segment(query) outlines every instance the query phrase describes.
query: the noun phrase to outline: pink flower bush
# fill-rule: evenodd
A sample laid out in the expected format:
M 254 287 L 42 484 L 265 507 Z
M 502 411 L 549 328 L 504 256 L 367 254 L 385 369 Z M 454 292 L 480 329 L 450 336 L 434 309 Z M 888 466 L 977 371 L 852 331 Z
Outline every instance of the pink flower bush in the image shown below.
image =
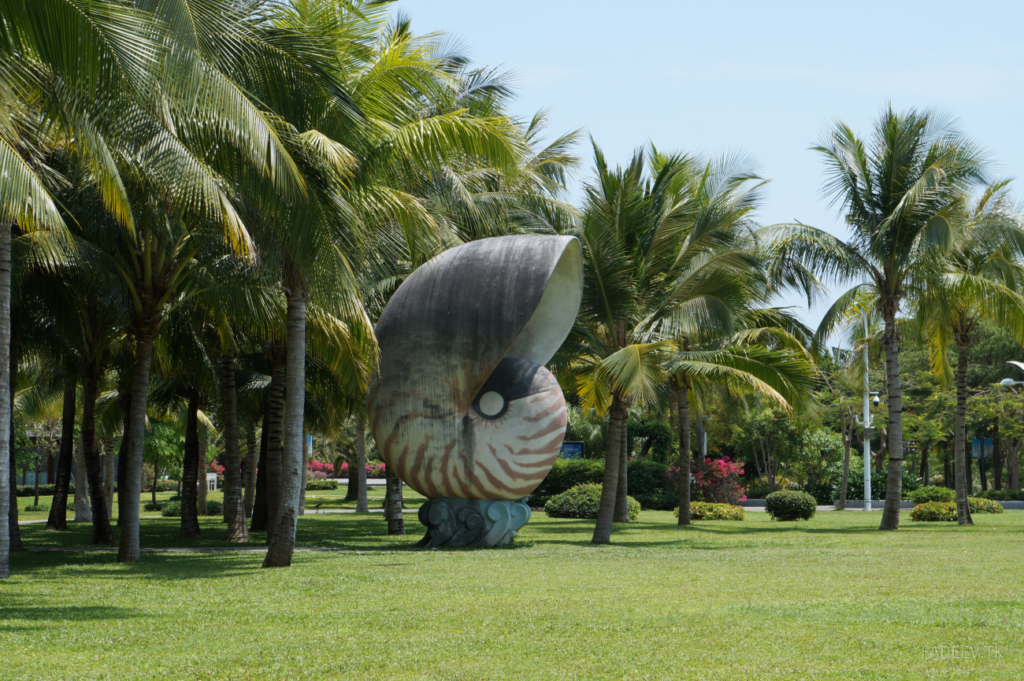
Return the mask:
M 317 471 L 323 472 L 326 477 L 339 477 L 344 478 L 349 477 L 349 473 L 350 467 L 348 463 L 342 463 L 339 470 L 336 471 L 334 466 L 310 460 L 308 469 L 311 473 Z M 380 462 L 373 462 L 365 466 L 367 478 L 384 478 L 386 467 L 384 463 Z
M 739 479 L 743 474 L 745 464 L 738 462 L 732 462 L 728 455 L 718 459 L 708 458 L 702 463 L 698 458 L 693 461 L 694 470 L 693 475 L 693 499 L 713 503 L 726 503 L 734 505 L 747 500 L 746 489 L 740 486 Z M 679 475 L 678 466 L 672 466 L 666 474 L 666 478 L 673 480 Z

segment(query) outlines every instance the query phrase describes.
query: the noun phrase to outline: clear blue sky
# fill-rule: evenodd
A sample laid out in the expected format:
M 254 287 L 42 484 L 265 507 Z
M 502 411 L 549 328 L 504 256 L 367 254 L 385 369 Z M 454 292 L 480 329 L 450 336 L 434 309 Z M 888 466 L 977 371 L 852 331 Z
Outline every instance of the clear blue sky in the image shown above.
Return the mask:
M 569 0 L 497 2 L 457 0 L 401 0 L 396 6 L 410 16 L 415 33 L 442 30 L 459 37 L 476 65 L 500 66 L 518 74 L 514 112 L 525 117 L 542 108 L 551 109 L 552 133 L 581 128 L 593 135 L 612 163 L 624 163 L 633 149 L 652 140 L 660 149 L 711 153 L 743 151 L 757 160 L 761 174 L 772 181 L 757 221 L 768 224 L 796 219 L 842 235 L 844 228 L 837 214 L 821 196 L 822 164 L 808 148 L 832 119 L 841 118 L 864 135 L 886 100 L 898 108 L 937 108 L 959 117 L 960 126 L 991 154 L 997 176 L 1017 177 L 1017 196 L 1024 196 L 1024 143 L 1020 121 L 1024 113 L 1024 5 L 1016 2 L 807 2 L 803 3 L 650 1 L 633 3 Z M 586 162 L 577 183 L 591 174 L 590 149 L 581 147 Z M 825 305 L 803 313 L 806 322 L 816 325 Z M 787 303 L 803 305 L 795 296 Z

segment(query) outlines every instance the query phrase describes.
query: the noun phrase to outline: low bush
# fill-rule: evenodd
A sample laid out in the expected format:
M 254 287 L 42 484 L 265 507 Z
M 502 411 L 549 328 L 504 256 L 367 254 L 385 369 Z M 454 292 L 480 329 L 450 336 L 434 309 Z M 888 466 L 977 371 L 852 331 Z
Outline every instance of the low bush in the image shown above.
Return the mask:
M 691 502 L 690 506 L 691 514 L 691 518 L 695 520 L 736 520 L 740 521 L 745 520 L 745 511 L 742 507 L 724 503 L 695 502 Z M 677 518 L 680 510 L 676 508 L 674 514 Z
M 34 505 L 30 504 L 24 508 L 24 512 L 41 512 L 50 510 L 50 506 L 47 504 L 42 504 Z
M 171 480 L 156 480 L 156 492 L 177 491 L 178 485 L 177 481 Z M 143 491 L 148 492 L 152 490 L 153 484 L 152 478 L 144 484 Z
M 808 520 L 816 514 L 816 499 L 808 493 L 792 490 L 782 490 L 770 494 L 765 498 L 766 510 L 772 519 L 782 521 Z
M 633 497 L 640 503 L 642 509 L 647 510 L 671 510 L 679 507 L 679 497 L 678 492 L 674 489 L 658 489 L 651 492 L 638 494 Z
M 35 485 L 18 485 L 16 488 L 16 497 L 35 497 Z M 39 496 L 53 496 L 55 491 L 55 485 L 51 484 L 39 485 Z M 69 496 L 74 495 L 75 491 L 75 486 L 72 482 L 69 486 Z
M 145 511 L 160 511 L 163 505 L 160 503 L 147 502 L 143 507 Z
M 972 497 L 968 497 L 969 506 L 971 514 L 978 513 L 989 513 L 996 514 L 1005 512 L 1003 506 L 997 501 L 984 498 Z
M 907 495 L 910 500 L 916 504 L 921 504 L 931 502 L 950 502 L 955 501 L 955 490 L 946 487 L 930 486 L 925 486 L 911 492 Z
M 955 502 L 934 501 L 918 504 L 911 512 L 911 518 L 915 521 L 931 522 L 942 521 L 957 521 L 957 510 Z
M 1024 490 L 987 490 L 980 493 L 979 497 L 998 501 L 1024 501 Z
M 206 516 L 213 516 L 222 515 L 223 511 L 222 503 L 218 501 L 208 501 L 206 507 L 207 505 L 207 509 Z
M 169 502 L 162 505 L 161 514 L 164 517 L 181 517 L 181 502 Z
M 596 519 L 600 505 L 602 485 L 593 483 L 589 483 L 576 486 L 550 499 L 544 506 L 544 510 L 550 517 L 561 518 Z M 627 505 L 630 521 L 636 520 L 639 516 L 641 508 L 639 503 L 631 497 L 627 497 Z
M 334 490 L 338 488 L 338 483 L 334 480 L 325 480 L 307 479 L 306 488 L 307 491 L 327 490 Z
M 182 496 L 180 494 L 176 494 L 169 497 L 168 501 L 180 501 L 182 500 Z
M 669 510 L 678 504 L 678 495 L 671 481 L 665 478 L 668 468 L 666 464 L 648 460 L 632 460 L 627 463 L 627 480 L 628 494 L 639 502 L 644 509 L 655 510 Z M 581 484 L 602 484 L 604 472 L 604 459 L 569 460 L 557 460 L 546 478 L 529 497 L 530 506 L 536 508 L 544 508 L 548 500 Z

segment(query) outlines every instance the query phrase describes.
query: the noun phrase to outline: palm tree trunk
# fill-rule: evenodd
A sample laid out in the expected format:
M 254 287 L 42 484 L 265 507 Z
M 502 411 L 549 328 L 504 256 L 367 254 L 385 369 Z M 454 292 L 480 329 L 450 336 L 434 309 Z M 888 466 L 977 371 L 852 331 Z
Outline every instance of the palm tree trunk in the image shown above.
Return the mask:
M 609 426 L 606 444 L 605 466 L 600 504 L 594 533 L 592 539 L 592 544 L 608 544 L 610 540 L 615 511 L 616 501 L 619 482 L 619 462 L 621 450 L 622 438 L 621 433 L 624 423 L 626 408 L 624 403 L 618 395 L 613 393 L 613 399 L 609 414 Z
M 15 457 L 15 438 L 13 422 L 13 409 L 11 409 L 9 420 L 9 455 L 12 474 L 10 489 L 9 522 L 10 544 L 10 551 L 21 551 L 22 545 L 18 514 L 17 488 L 14 483 Z M 19 318 L 13 305 L 10 311 L 10 320 L 9 389 L 9 394 L 11 401 L 15 393 L 20 353 L 20 327 Z M 36 493 L 35 506 L 38 506 L 38 454 L 36 458 L 37 466 L 35 481 Z
M 224 462 L 225 470 L 224 477 L 223 502 L 224 516 L 227 522 L 227 541 L 239 543 L 248 541 L 248 536 L 242 499 L 242 482 L 241 478 L 235 379 L 235 360 L 233 356 L 225 354 L 222 359 L 223 374 L 222 379 L 222 414 L 224 434 Z
M 197 486 L 198 461 L 199 455 L 198 432 L 198 391 L 194 388 L 190 387 L 188 391 L 189 398 L 187 413 L 184 445 L 181 502 L 180 536 L 190 538 L 201 537 L 201 531 L 198 521 L 197 497 L 198 493 Z
M 11 249 L 12 225 L 6 221 L 0 221 L 0 579 L 9 578 L 9 555 L 11 550 L 9 517 L 12 493 L 16 491 L 11 482 L 14 468 L 11 464 L 10 429 L 11 416 L 10 363 L 11 320 L 10 316 L 11 300 Z M 4 453 L 3 448 L 9 449 Z
M 81 438 L 79 438 L 75 452 L 76 465 L 75 470 L 75 512 L 74 523 L 92 523 L 92 515 L 89 503 L 90 494 L 85 461 L 84 448 Z
M 120 528 L 123 524 L 125 497 L 125 484 L 127 472 L 127 461 L 130 448 L 130 430 L 131 396 L 130 392 L 119 393 L 119 400 L 123 414 L 122 435 L 118 451 L 117 474 L 117 488 L 118 518 L 117 523 Z
M 74 377 L 70 372 L 65 372 L 64 397 L 62 413 L 62 421 L 61 444 L 57 468 L 54 493 L 46 527 L 47 530 L 67 530 L 67 501 L 70 484 L 74 446 L 74 423 L 75 419 L 77 383 Z
M 102 472 L 95 426 L 95 409 L 98 392 L 99 375 L 103 372 L 101 366 L 87 366 L 85 375 L 83 395 L 83 414 L 81 430 L 83 454 L 86 476 L 88 477 L 93 525 L 93 543 L 99 545 L 114 543 L 103 487 Z
M 104 439 L 102 444 L 104 453 L 103 457 L 104 473 L 103 477 L 104 479 L 103 489 L 106 506 L 109 512 L 112 513 L 115 481 L 114 453 L 113 438 L 109 436 Z
M 289 268 L 292 275 L 288 277 L 287 340 L 287 384 L 285 410 L 281 489 L 276 527 L 263 564 L 264 567 L 285 567 L 290 565 L 294 548 L 298 517 L 299 489 L 301 477 L 305 396 L 305 337 L 306 327 L 305 316 L 308 293 L 295 266 Z
M 676 398 L 678 406 L 678 413 L 680 444 L 680 448 L 678 464 L 678 482 L 679 502 L 678 525 L 691 525 L 690 494 L 691 445 L 690 436 L 690 423 L 688 391 L 689 389 L 688 380 L 684 379 L 681 385 L 676 388 Z
M 259 455 L 257 459 L 257 472 L 255 486 L 253 508 L 250 525 L 250 532 L 258 532 L 267 531 L 268 525 L 268 486 L 267 481 L 269 425 L 270 417 L 269 400 L 263 410 Z
M 356 462 L 355 479 L 357 483 L 357 499 L 356 512 L 368 512 L 367 478 L 366 471 L 365 428 L 365 422 L 362 414 L 358 414 L 356 426 Z
M 271 378 L 269 402 L 269 431 L 267 447 L 266 477 L 267 539 L 269 545 L 275 532 L 281 496 L 283 423 L 284 415 L 285 367 L 280 347 L 274 343 L 271 353 Z
M 958 344 L 958 356 L 956 386 L 955 435 L 955 463 L 954 473 L 956 481 L 956 497 L 958 520 L 959 525 L 973 525 L 968 499 L 969 493 L 966 474 L 967 463 L 966 456 L 966 413 L 967 391 L 968 343 Z
M 128 438 L 128 448 L 123 491 L 119 490 L 124 496 L 118 562 L 137 562 L 140 557 L 140 547 L 139 502 L 142 484 L 144 432 L 151 362 L 156 333 L 155 329 L 149 333 L 139 333 L 136 337 L 136 353 L 133 370 Z
M 401 479 L 386 466 L 385 471 L 386 484 L 385 505 L 385 513 L 387 521 L 389 535 L 405 535 L 404 521 L 402 509 L 403 503 L 403 487 Z
M 623 421 L 620 436 L 619 455 L 619 470 L 616 494 L 615 514 L 613 518 L 614 522 L 629 523 L 628 505 L 627 501 L 628 497 L 628 415 L 627 411 L 627 417 Z
M 889 458 L 886 498 L 879 530 L 898 530 L 899 526 L 902 494 L 903 436 L 902 411 L 902 395 L 899 371 L 899 350 L 895 316 L 895 311 L 887 309 L 885 313 L 885 335 L 886 371 L 889 416 L 887 438 Z
M 255 422 L 251 420 L 248 424 L 246 434 L 246 471 L 244 485 L 244 492 L 243 501 L 245 517 L 250 519 L 252 516 L 256 482 L 258 454 L 256 448 Z

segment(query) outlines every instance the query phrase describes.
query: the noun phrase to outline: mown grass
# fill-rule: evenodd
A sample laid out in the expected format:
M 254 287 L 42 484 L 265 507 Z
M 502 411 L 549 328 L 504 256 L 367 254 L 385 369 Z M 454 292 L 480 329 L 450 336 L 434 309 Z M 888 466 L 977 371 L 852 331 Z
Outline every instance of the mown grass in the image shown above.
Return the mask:
M 407 514 L 411 535 L 387 538 L 382 515 L 324 514 L 300 519 L 299 545 L 337 550 L 297 553 L 291 569 L 260 570 L 261 553 L 147 553 L 137 565 L 118 565 L 110 553 L 35 552 L 14 555 L 11 579 L 0 585 L 0 652 L 4 679 L 712 679 L 1017 679 L 1024 664 L 1024 511 L 1011 511 L 998 516 L 977 516 L 977 527 L 912 523 L 906 513 L 899 533 L 878 533 L 879 513 L 820 513 L 810 522 L 780 524 L 752 511 L 745 522 L 709 521 L 678 529 L 670 513 L 644 512 L 637 523 L 616 530 L 613 546 L 589 546 L 592 522 L 549 519 L 537 512 L 511 548 L 419 551 L 411 547 L 422 533 L 412 513 Z M 142 530 L 144 546 L 181 545 L 173 519 L 146 519 Z M 26 545 L 86 543 L 88 527 L 57 534 L 24 525 Z M 223 545 L 223 524 L 207 517 L 199 545 Z

